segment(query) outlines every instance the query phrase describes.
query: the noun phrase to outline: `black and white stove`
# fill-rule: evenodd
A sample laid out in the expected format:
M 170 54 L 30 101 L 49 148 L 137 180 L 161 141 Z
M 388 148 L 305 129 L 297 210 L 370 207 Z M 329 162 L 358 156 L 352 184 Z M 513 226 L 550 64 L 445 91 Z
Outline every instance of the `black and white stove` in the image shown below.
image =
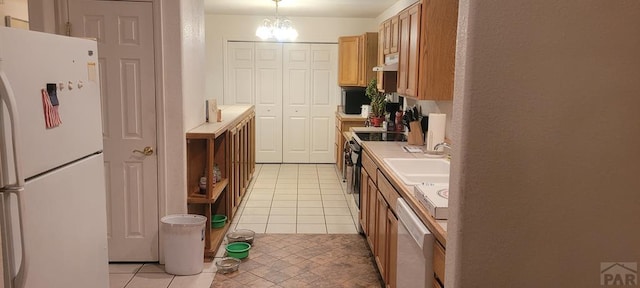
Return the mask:
M 398 142 L 407 142 L 407 136 L 402 132 L 380 132 L 355 132 L 355 137 L 356 135 L 357 140 L 364 141 L 377 141 Z

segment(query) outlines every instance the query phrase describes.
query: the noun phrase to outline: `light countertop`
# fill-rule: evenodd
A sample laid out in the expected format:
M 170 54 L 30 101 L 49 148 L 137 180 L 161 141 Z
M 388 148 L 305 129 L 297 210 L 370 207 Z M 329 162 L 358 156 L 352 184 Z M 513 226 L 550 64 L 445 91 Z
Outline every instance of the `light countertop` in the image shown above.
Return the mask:
M 340 121 L 365 121 L 368 119 L 365 117 L 361 117 L 361 115 L 359 114 L 346 114 L 342 112 L 336 112 L 336 115 Z
M 254 113 L 254 105 L 224 105 L 222 106 L 218 106 L 222 113 L 222 122 L 206 122 L 188 131 L 187 134 L 191 137 L 205 136 L 209 137 L 211 136 L 216 137 L 237 125 L 245 118 L 253 113 Z M 215 119 L 215 115 L 213 115 L 212 119 Z
M 381 171 L 398 191 L 401 196 L 406 201 L 421 220 L 429 229 L 440 243 L 446 247 L 447 229 L 447 220 L 438 220 L 429 215 L 426 208 L 422 205 L 414 195 L 414 186 L 410 186 L 403 183 L 399 176 L 393 172 L 389 166 L 384 162 L 383 158 L 428 158 L 422 153 L 408 153 L 401 147 L 408 144 L 405 142 L 363 141 L 362 146 L 368 153 Z

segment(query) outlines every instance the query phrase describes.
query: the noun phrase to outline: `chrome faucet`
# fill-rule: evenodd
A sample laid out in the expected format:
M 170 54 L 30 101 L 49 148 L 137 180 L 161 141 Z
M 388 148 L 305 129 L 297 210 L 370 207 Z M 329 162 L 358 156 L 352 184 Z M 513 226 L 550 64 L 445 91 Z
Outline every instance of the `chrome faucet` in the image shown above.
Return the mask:
M 445 149 L 449 149 L 450 151 L 451 147 L 448 143 L 444 142 L 440 143 L 439 143 L 434 146 L 433 150 L 436 151 L 441 147 L 443 147 Z

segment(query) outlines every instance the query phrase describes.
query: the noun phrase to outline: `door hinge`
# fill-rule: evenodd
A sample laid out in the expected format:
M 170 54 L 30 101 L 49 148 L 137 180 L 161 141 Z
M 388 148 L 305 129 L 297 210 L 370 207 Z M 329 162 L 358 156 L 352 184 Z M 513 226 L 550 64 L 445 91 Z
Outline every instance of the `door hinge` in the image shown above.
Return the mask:
M 71 24 L 70 22 L 66 22 L 65 25 L 65 33 L 67 36 L 71 36 Z

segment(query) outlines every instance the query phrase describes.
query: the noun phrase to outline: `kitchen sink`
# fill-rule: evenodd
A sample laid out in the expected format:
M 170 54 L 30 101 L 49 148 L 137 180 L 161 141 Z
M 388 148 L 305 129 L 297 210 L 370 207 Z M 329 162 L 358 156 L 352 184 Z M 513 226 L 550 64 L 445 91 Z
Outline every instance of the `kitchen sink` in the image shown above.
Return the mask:
M 407 185 L 415 185 L 423 183 L 449 184 L 449 161 L 442 159 L 414 158 L 385 158 L 384 161 L 399 178 Z

